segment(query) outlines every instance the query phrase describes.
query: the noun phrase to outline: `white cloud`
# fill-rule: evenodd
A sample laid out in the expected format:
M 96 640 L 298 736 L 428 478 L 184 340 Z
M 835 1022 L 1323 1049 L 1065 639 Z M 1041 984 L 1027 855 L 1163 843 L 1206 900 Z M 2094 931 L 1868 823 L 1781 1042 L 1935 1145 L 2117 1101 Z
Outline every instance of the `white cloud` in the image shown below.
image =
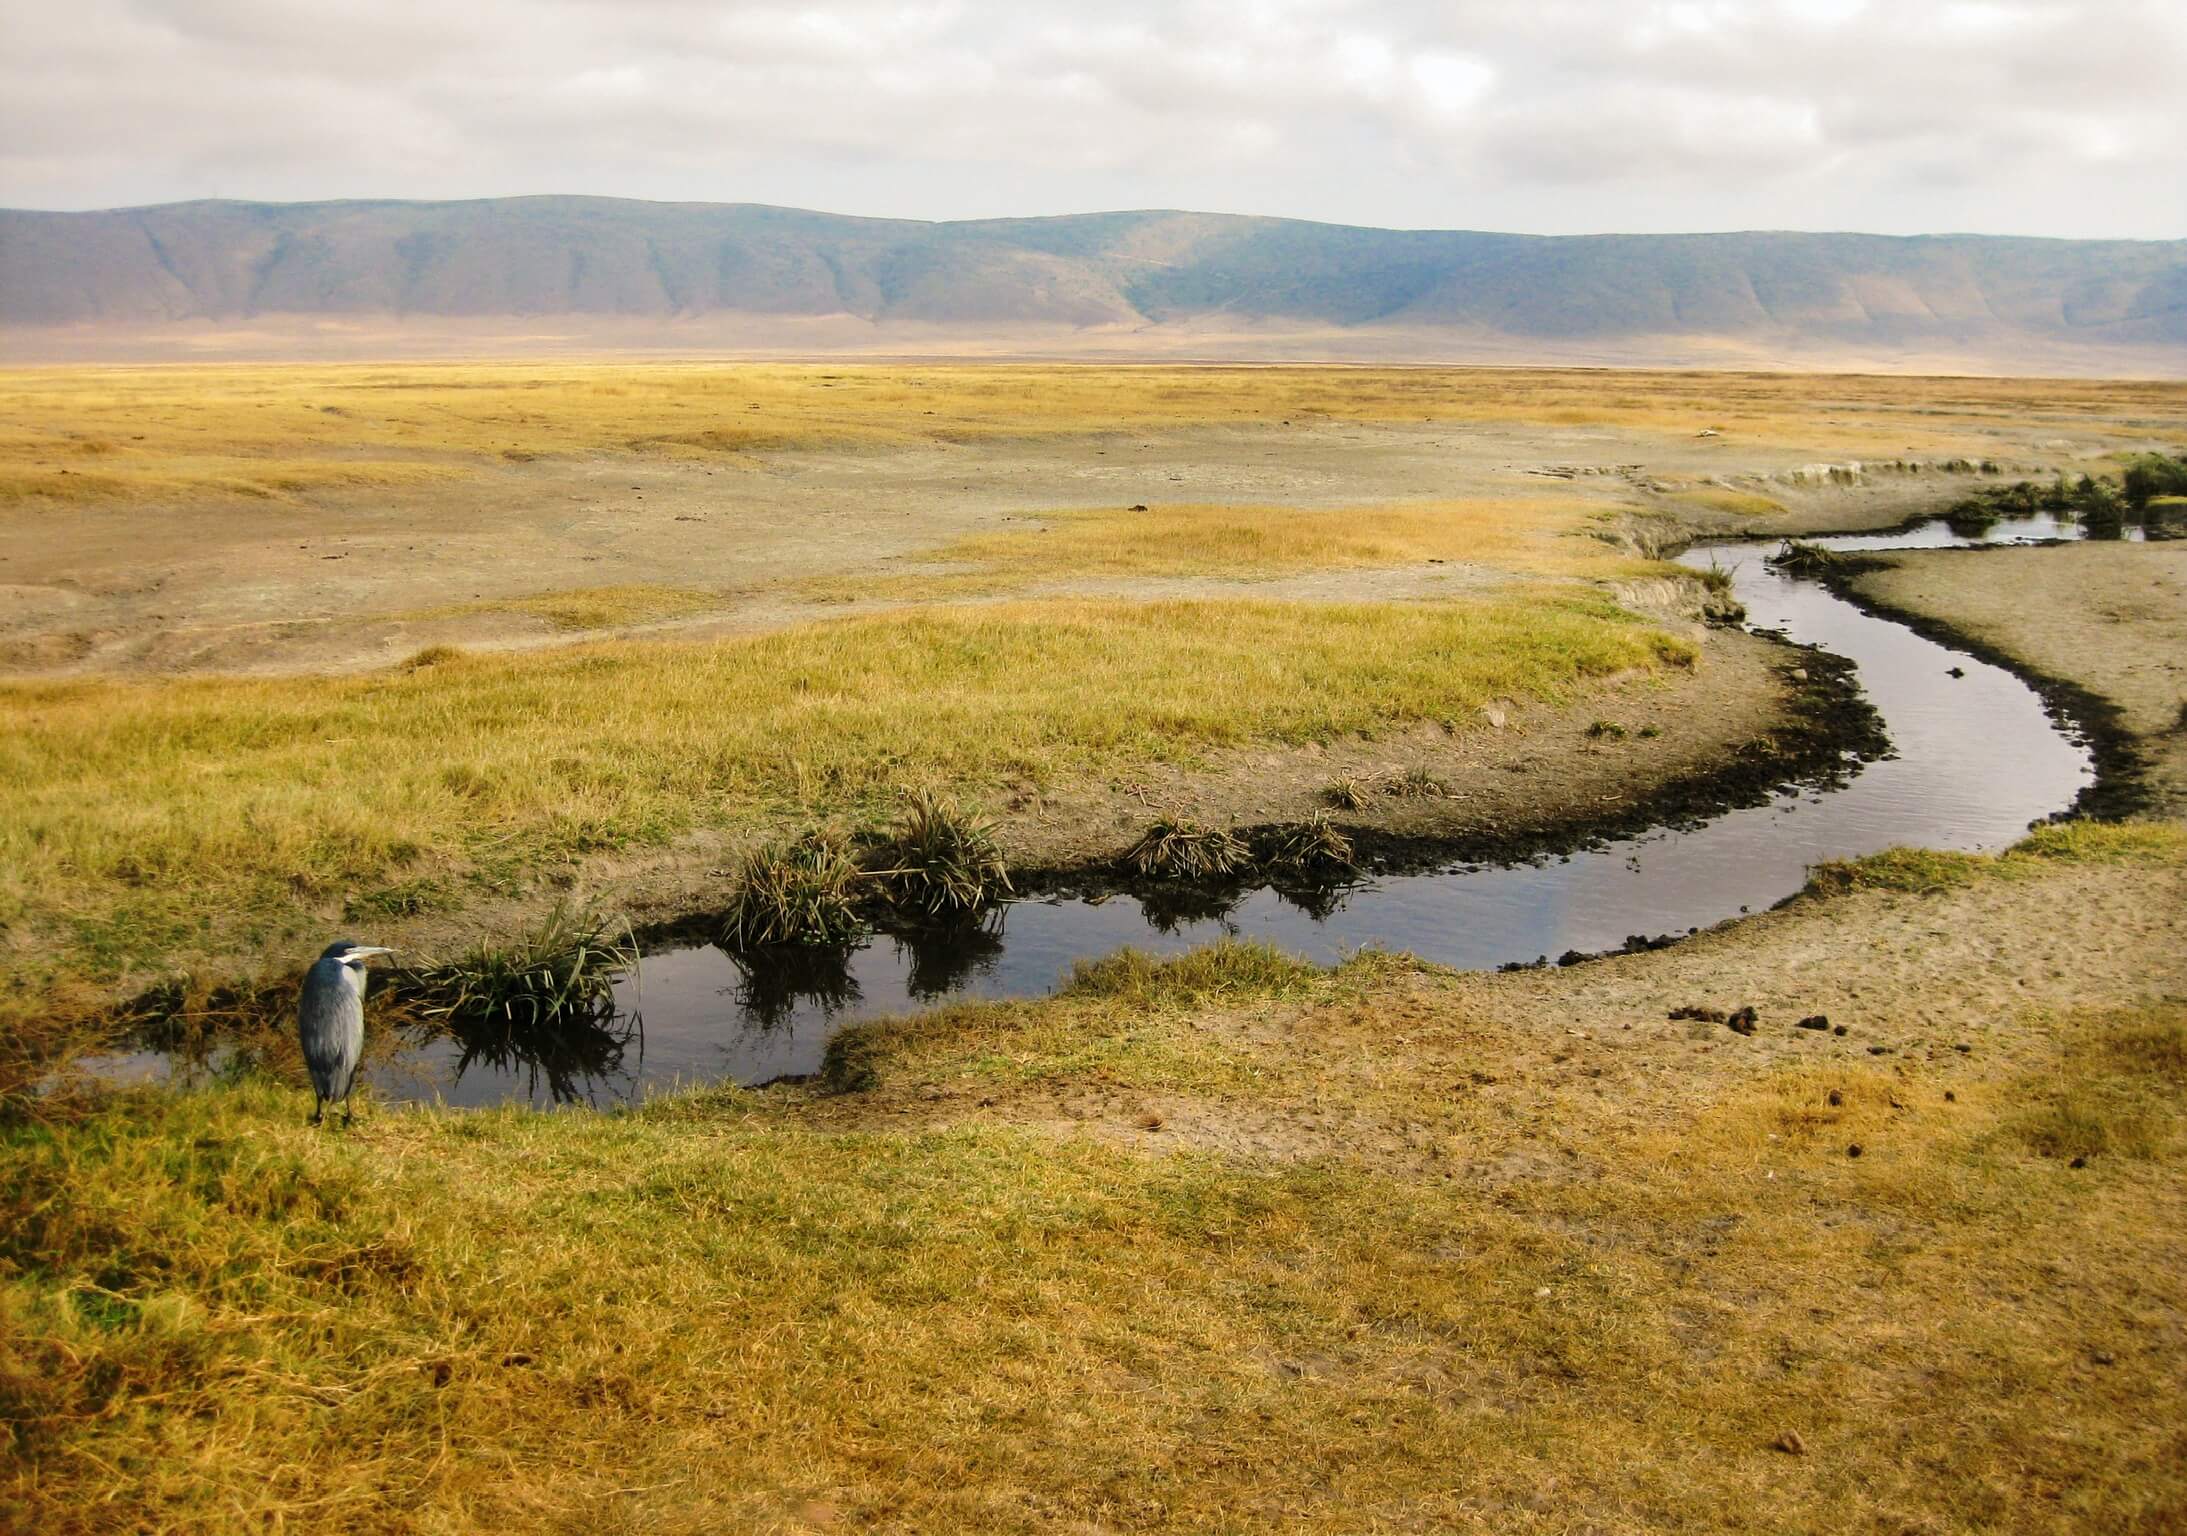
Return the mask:
M 2187 227 L 2187 8 L 2173 0 L 1537 0 L 1111 0 L 1095 8 L 1052 0 L 766 0 L 81 0 L 0 0 L 0 204 L 79 208 L 198 197 L 469 196 L 548 191 L 776 202 L 900 216 L 960 217 L 1128 206 L 1200 207 L 1398 225 L 1544 230 L 1811 227 L 2180 236 Z

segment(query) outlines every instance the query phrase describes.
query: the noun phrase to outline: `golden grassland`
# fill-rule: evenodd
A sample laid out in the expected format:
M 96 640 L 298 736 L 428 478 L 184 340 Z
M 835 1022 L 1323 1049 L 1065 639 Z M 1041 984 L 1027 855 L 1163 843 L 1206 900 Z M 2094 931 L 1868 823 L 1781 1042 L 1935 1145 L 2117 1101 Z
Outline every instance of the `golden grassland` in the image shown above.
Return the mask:
M 295 1090 L 252 1078 L 200 1091 L 54 1095 L 0 1126 L 0 1389 L 11 1452 L 0 1472 L 0 1512 L 44 1533 L 325 1523 L 358 1530 L 1242 1529 L 2169 1531 L 2187 1514 L 2174 1333 L 2187 1305 L 2187 1004 L 2022 1011 L 2012 1050 L 1934 1070 L 1866 1058 L 1690 1057 L 1624 1096 L 1542 1047 L 1542 1023 L 1482 1012 L 1466 981 L 1373 953 L 1328 973 L 1236 943 L 1163 963 L 1120 955 L 1047 1002 L 963 1006 L 861 1032 L 837 1063 L 859 1092 L 710 1090 L 611 1115 L 372 1110 L 347 1134 L 307 1129 Z M 1159 1094 L 1175 1113 L 1296 1115 L 1336 1129 L 1290 1157 L 911 1111 L 1047 1080 Z M 2062 834 L 2012 857 L 2055 869 L 2084 857 L 2177 864 L 2175 829 Z
M 2108 381 L 1948 379 L 1563 370 L 1180 367 L 456 363 L 385 365 L 197 365 L 15 369 L 0 372 L 0 505 L 230 496 L 281 497 L 315 489 L 401 485 L 529 459 L 624 454 L 742 465 L 769 451 L 1206 426 L 1350 423 L 1510 423 L 1625 429 L 1687 437 L 1708 426 L 1744 441 L 1843 456 L 1978 455 L 1994 450 L 1994 430 L 2132 418 L 2137 431 L 2187 431 L 2187 384 Z
M 1181 504 L 1049 511 L 1000 531 L 966 536 L 939 547 L 922 561 L 948 569 L 881 576 L 819 578 L 800 584 L 800 591 L 819 598 L 953 597 L 1028 588 L 1059 581 L 1198 578 L 1257 580 L 1317 572 L 1417 566 L 1427 562 L 1464 562 L 1510 573 L 1616 579 L 1666 574 L 1665 565 L 1636 558 L 1594 533 L 1604 529 L 1607 510 L 1599 504 L 1554 497 L 1503 497 L 1329 507 Z
M 944 782 L 973 798 L 1070 774 L 1185 760 L 1246 741 L 1299 743 L 1423 722 L 1467 723 L 1492 699 L 1559 699 L 1588 677 L 1695 662 L 1693 647 L 1636 619 L 1602 595 L 1572 589 L 1412 604 L 1290 604 L 1234 600 L 1012 604 L 874 615 L 710 643 L 614 642 L 503 656 L 426 654 L 416 666 L 335 678 L 89 680 L 0 684 L 0 919 L 15 975 L 112 977 L 238 944 L 274 949 L 324 922 L 323 905 L 429 879 L 457 892 L 514 889 L 588 854 L 661 845 L 688 831 L 798 817 L 869 815 L 901 787 Z

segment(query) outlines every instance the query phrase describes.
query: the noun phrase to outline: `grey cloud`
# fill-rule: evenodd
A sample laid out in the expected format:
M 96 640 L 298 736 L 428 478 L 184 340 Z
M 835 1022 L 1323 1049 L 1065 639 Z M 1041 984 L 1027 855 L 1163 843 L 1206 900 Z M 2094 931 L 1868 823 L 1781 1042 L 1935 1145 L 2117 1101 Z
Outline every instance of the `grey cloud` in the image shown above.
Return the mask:
M 1479 0 L 1111 0 L 1107 3 L 641 0 L 84 0 L 0 0 L 0 204 L 82 208 L 198 197 L 470 196 L 545 190 L 791 203 L 857 212 L 944 218 L 1166 204 L 1389 224 L 1570 230 L 1779 226 L 2171 236 L 2187 229 L 2187 9 L 2172 0 L 1748 0 L 1549 0 L 1527 7 Z

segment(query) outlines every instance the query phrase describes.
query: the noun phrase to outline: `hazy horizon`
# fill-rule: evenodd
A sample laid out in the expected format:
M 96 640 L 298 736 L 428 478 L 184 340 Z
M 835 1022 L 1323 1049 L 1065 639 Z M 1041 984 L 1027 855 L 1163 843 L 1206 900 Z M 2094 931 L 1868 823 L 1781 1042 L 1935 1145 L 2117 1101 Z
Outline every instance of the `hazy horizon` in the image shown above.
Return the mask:
M 2155 244 L 2187 241 L 2187 234 L 2120 236 L 2065 234 L 2025 235 L 1982 229 L 1924 229 L 1899 232 L 1865 228 L 1740 225 L 1659 230 L 1592 228 L 1559 231 L 1443 225 L 1378 225 L 1331 219 L 1315 219 L 1251 210 L 1120 205 L 1035 213 L 1006 213 L 959 218 L 905 214 L 877 214 L 851 208 L 737 199 L 643 197 L 607 192 L 548 190 L 441 197 L 397 195 L 281 198 L 201 197 L 116 205 L 68 207 L 0 203 L 0 211 L 31 213 L 132 213 L 204 203 L 296 208 L 350 204 L 442 205 L 530 200 L 593 200 L 669 206 L 752 207 L 846 219 L 933 225 L 1050 221 L 1148 214 L 1192 214 L 1313 224 L 1396 233 L 1488 234 L 1547 239 L 1753 235 L 1804 235 L 1891 239 L 2026 239 L 2068 242 L 2111 240 Z

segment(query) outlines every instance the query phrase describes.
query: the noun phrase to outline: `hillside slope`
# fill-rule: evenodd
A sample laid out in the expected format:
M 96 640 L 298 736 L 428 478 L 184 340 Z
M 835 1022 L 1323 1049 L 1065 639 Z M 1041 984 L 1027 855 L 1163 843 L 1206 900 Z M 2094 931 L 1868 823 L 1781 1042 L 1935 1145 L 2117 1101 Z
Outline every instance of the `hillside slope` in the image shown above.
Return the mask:
M 2187 242 L 2071 241 L 1971 236 L 1901 237 L 1796 233 L 1543 237 L 1448 231 L 1395 231 L 1232 216 L 1154 211 L 951 223 L 856 218 L 753 205 L 668 204 L 581 197 L 535 197 L 458 202 L 198 203 L 83 213 L 0 211 L 0 324 L 19 334 L 59 328 L 138 335 L 179 326 L 216 331 L 283 318 L 395 321 L 408 327 L 561 318 L 671 325 L 714 316 L 766 321 L 829 319 L 967 341 L 1005 341 L 1032 331 L 1154 337 L 1164 332 L 1320 334 L 1339 353 L 1350 335 L 1367 356 L 1405 338 L 1499 338 L 1554 354 L 1677 351 L 1676 343 L 1880 356 L 1910 349 L 1997 357 L 2108 353 L 2187 366 Z

